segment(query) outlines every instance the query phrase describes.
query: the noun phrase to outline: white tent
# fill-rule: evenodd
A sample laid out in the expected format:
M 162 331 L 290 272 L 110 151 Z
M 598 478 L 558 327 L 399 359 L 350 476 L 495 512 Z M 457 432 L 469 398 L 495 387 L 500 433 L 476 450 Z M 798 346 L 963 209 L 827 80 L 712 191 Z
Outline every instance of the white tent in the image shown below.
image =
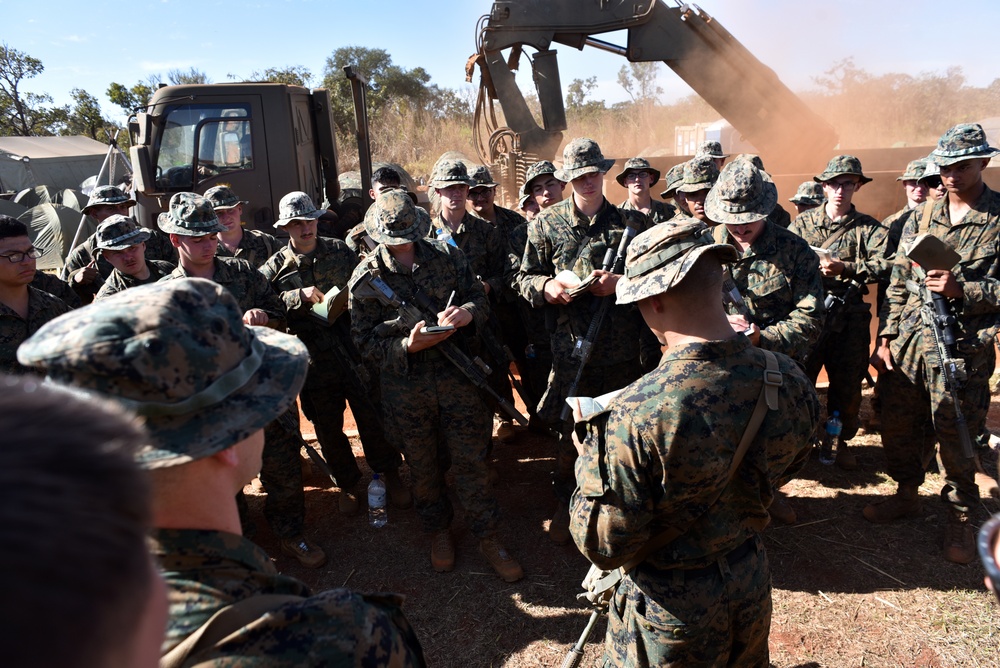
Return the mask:
M 84 136 L 60 136 L 56 137 L 0 137 L 0 192 L 18 191 L 43 185 L 56 189 L 78 188 L 85 179 L 98 173 L 108 151 L 108 145 Z

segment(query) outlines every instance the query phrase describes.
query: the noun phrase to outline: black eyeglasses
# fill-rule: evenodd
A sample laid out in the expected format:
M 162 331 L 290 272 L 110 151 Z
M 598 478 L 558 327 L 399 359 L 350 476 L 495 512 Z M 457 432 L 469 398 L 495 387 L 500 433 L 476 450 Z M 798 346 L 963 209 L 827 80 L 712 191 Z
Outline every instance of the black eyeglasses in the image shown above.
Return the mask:
M 982 526 L 978 534 L 977 547 L 982 564 L 992 585 L 994 593 L 1000 602 L 1000 568 L 994 555 L 994 549 L 1000 529 L 1000 514 L 995 514 Z
M 18 251 L 14 251 L 6 254 L 0 255 L 0 257 L 6 258 L 10 263 L 20 263 L 26 258 L 36 259 L 42 256 L 45 251 L 32 246 L 29 250 L 22 252 Z

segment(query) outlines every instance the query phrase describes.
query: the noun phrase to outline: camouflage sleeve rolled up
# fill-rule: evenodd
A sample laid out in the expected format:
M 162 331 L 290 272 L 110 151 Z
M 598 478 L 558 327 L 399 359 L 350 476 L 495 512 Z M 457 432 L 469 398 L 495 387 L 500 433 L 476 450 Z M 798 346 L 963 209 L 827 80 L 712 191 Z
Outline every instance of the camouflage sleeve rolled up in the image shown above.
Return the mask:
M 744 336 L 727 340 L 688 344 L 668 349 L 657 368 L 625 389 L 604 413 L 577 429 L 585 432 L 584 453 L 576 463 L 577 488 L 572 499 L 571 532 L 578 547 L 595 565 L 608 570 L 623 565 L 651 539 L 669 529 L 681 531 L 679 537 L 648 557 L 656 568 L 700 568 L 766 527 L 773 489 L 809 456 L 809 438 L 818 423 L 819 408 L 815 389 L 796 364 L 785 356 L 777 355 L 782 377 L 778 411 L 769 411 L 731 482 L 726 485 L 729 467 L 758 399 L 765 366 L 764 353 L 752 347 Z

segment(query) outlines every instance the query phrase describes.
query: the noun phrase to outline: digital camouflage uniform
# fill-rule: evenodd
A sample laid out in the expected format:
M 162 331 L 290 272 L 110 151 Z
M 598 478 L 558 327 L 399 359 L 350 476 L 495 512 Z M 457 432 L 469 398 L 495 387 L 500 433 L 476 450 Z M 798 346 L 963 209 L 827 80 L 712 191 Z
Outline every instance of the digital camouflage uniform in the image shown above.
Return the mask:
M 50 294 L 27 285 L 29 297 L 27 319 L 23 318 L 5 304 L 0 303 L 0 372 L 11 374 L 22 374 L 29 371 L 17 362 L 16 353 L 18 346 L 47 322 L 71 310 L 66 303 Z
M 962 457 L 953 404 L 936 363 L 933 335 L 921 319 L 921 298 L 916 287 L 923 283 L 905 254 L 897 253 L 882 313 L 879 335 L 888 338 L 895 370 L 879 375 L 885 386 L 880 389 L 882 405 L 882 438 L 887 460 L 887 472 L 901 485 L 921 485 L 924 479 L 924 461 L 932 454 L 935 439 L 940 443 L 940 455 L 945 471 L 947 501 L 964 511 L 979 500 L 979 489 L 974 481 L 975 460 Z M 956 353 L 965 361 L 968 378 L 961 392 L 962 411 L 973 439 L 982 431 L 990 401 L 989 378 L 995 367 L 994 339 L 998 331 L 1000 307 L 1000 194 L 987 188 L 960 222 L 953 224 L 949 219 L 948 198 L 920 204 L 904 225 L 899 248 L 905 247 L 920 230 L 926 206 L 933 209 L 926 231 L 952 247 L 962 258 L 952 270 L 964 293 L 961 299 L 949 300 L 956 315 Z
M 875 283 L 890 270 L 885 255 L 886 231 L 875 218 L 859 212 L 852 204 L 850 211 L 837 221 L 830 220 L 825 205 L 806 211 L 797 217 L 788 230 L 805 239 L 811 246 L 820 247 L 837 231 L 846 227 L 847 231 L 828 248 L 845 266 L 841 277 L 822 277 L 824 293 L 843 297 L 849 288 L 848 279 L 854 279 L 863 286 L 843 308 L 844 331 L 830 334 L 809 357 L 806 371 L 814 381 L 825 364 L 828 378 L 827 409 L 829 415 L 838 410 L 843 424 L 840 440 L 845 442 L 853 438 L 858 429 L 862 390 L 861 385 L 869 364 L 871 340 L 870 329 L 871 313 L 864 299 L 868 283 Z
M 550 336 L 553 364 L 546 391 L 537 409 L 540 418 L 547 423 L 558 425 L 566 397 L 580 363 L 571 356 L 578 338 L 586 335 L 596 307 L 596 298 L 589 293 L 581 294 L 565 307 L 546 303 L 543 291 L 545 283 L 566 268 L 583 280 L 595 269 L 601 269 L 607 249 L 617 251 L 627 224 L 641 232 L 651 226 L 648 218 L 640 212 L 622 210 L 605 201 L 602 209 L 590 221 L 576 209 L 572 196 L 539 213 L 528 225 L 528 237 L 518 276 L 518 285 L 522 295 L 536 309 L 544 308 Z M 582 375 L 577 394 L 581 396 L 596 396 L 625 386 L 642 374 L 641 351 L 644 359 L 655 358 L 659 351 L 635 306 L 612 306 L 608 310 L 593 346 L 592 356 Z M 572 467 L 577 453 L 567 438 L 562 438 L 558 447 L 555 476 L 556 494 L 563 501 L 568 501 L 572 488 Z M 640 340 L 646 341 L 641 350 Z
M 760 329 L 760 347 L 787 355 L 802 363 L 819 337 L 823 321 L 823 288 L 816 255 L 802 238 L 766 220 L 763 231 L 730 267 L 734 283 L 747 304 L 753 321 Z M 725 225 L 717 225 L 711 232 L 716 243 L 729 243 L 735 247 Z M 736 314 L 730 305 L 730 312 Z
M 425 666 L 418 638 L 401 611 L 402 596 L 391 594 L 362 594 L 345 589 L 336 589 L 314 594 L 300 581 L 278 573 L 269 556 L 250 541 L 238 535 L 217 531 L 186 529 L 155 530 L 150 541 L 151 550 L 161 566 L 168 589 L 170 614 L 162 651 L 169 651 L 225 606 L 259 595 L 279 595 L 297 597 L 242 627 L 228 638 L 190 657 L 191 664 L 247 668 L 289 666 Z
M 276 252 L 281 249 L 281 243 L 273 236 L 267 233 L 255 230 L 243 229 L 243 234 L 235 252 L 231 252 L 220 240 L 216 253 L 220 257 L 233 257 L 247 261 L 255 268 L 259 268 Z
M 36 270 L 35 276 L 30 285 L 37 289 L 48 293 L 60 299 L 72 308 L 78 308 L 83 305 L 81 299 L 72 288 L 65 282 L 61 280 L 56 276 L 41 270 Z
M 380 368 L 381 392 L 385 433 L 404 454 L 410 469 L 413 497 L 425 531 L 431 534 L 449 528 L 454 512 L 445 487 L 442 460 L 450 460 L 457 495 L 468 516 L 471 532 L 479 538 L 495 533 L 499 517 L 498 503 L 489 488 L 485 453 L 492 429 L 491 414 L 477 388 L 434 347 L 410 355 L 405 348 L 410 329 L 397 321 L 397 311 L 372 299 L 359 299 L 351 293 L 352 336 L 362 355 Z M 368 261 L 379 268 L 381 277 L 401 300 L 411 303 L 418 288 L 428 296 L 441 311 L 455 289 L 453 304 L 469 311 L 474 319 L 465 329 L 484 327 L 488 316 L 488 301 L 464 254 L 450 244 L 427 239 L 414 240 L 415 259 L 412 271 L 395 261 L 386 246 L 380 244 Z M 467 334 L 461 329 L 446 341 L 457 345 Z M 367 270 L 367 263 L 356 268 L 352 282 Z
M 657 224 L 666 222 L 678 215 L 678 211 L 676 207 L 669 203 L 655 200 L 651 200 L 650 213 L 646 214 L 652 224 Z M 630 202 L 626 199 L 618 208 L 625 210 L 632 210 L 639 211 L 636 207 L 632 206 Z
M 103 283 L 110 275 L 114 268 L 107 260 L 99 256 L 95 266 L 98 272 L 98 277 L 94 284 L 84 285 L 72 282 L 72 277 L 93 261 L 96 247 L 96 233 L 73 249 L 67 257 L 60 275 L 80 296 L 86 303 L 90 302 Z M 170 242 L 168 235 L 158 230 L 146 228 L 151 236 L 146 242 L 145 260 L 159 260 L 175 264 L 178 260 L 177 252 Z
M 303 412 L 314 425 L 324 456 L 341 489 L 352 489 L 360 479 L 361 474 L 343 427 L 345 400 L 349 400 L 368 464 L 374 472 L 384 472 L 397 469 L 402 461 L 399 453 L 386 441 L 378 409 L 372 402 L 372 394 L 361 382 L 365 374 L 350 336 L 349 314 L 345 313 L 328 325 L 311 314 L 311 305 L 302 301 L 300 288 L 314 286 L 325 293 L 336 287 L 345 290 L 357 263 L 356 257 L 342 241 L 318 237 L 316 250 L 307 255 L 296 253 L 289 243 L 266 261 L 260 270 L 283 301 L 287 310 L 289 331 L 299 337 L 310 351 L 310 367 L 300 398 Z
M 164 261 L 152 260 L 146 260 L 146 265 L 150 273 L 148 278 L 143 280 L 121 273 L 118 269 L 114 269 L 95 296 L 93 301 L 99 301 L 124 290 L 138 286 L 157 282 L 164 277 L 170 274 L 176 269 L 175 265 Z
M 772 491 L 789 479 L 808 457 L 808 441 L 818 421 L 818 401 L 811 383 L 791 359 L 777 355 L 782 378 L 778 411 L 769 411 L 733 480 L 709 509 L 704 507 L 725 483 L 730 463 L 756 403 L 763 379 L 764 354 L 741 335 L 732 339 L 690 344 L 668 349 L 656 369 L 627 387 L 606 411 L 589 420 L 584 453 L 575 465 L 578 484 L 571 510 L 571 533 L 580 550 L 601 569 L 623 566 L 648 540 L 674 527 L 687 527 L 679 537 L 655 552 L 623 579 L 610 603 L 604 666 L 722 665 L 767 666 L 771 608 L 769 563 L 759 536 L 767 524 Z

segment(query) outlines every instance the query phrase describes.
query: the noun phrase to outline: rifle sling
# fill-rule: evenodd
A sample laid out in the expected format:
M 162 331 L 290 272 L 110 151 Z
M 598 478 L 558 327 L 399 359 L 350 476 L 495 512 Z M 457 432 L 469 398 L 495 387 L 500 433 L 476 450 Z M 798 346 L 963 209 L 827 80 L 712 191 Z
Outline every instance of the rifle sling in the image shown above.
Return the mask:
M 725 484 L 720 487 L 706 507 L 706 511 L 716 503 L 733 478 L 753 440 L 756 436 L 768 410 L 778 410 L 778 389 L 782 384 L 782 375 L 779 370 L 776 356 L 769 350 L 761 349 L 766 359 L 766 367 L 763 373 L 763 381 L 757 402 L 737 448 L 727 474 Z M 681 535 L 690 525 L 683 527 L 673 527 L 653 537 L 625 564 L 619 570 L 622 577 L 643 562 L 650 554 L 667 545 Z
M 159 664 L 159 668 L 181 668 L 188 665 L 188 660 L 199 652 L 214 645 L 255 620 L 289 602 L 302 601 L 303 597 L 291 595 L 265 594 L 250 597 L 224 607 L 218 611 L 183 641 L 161 657 Z

